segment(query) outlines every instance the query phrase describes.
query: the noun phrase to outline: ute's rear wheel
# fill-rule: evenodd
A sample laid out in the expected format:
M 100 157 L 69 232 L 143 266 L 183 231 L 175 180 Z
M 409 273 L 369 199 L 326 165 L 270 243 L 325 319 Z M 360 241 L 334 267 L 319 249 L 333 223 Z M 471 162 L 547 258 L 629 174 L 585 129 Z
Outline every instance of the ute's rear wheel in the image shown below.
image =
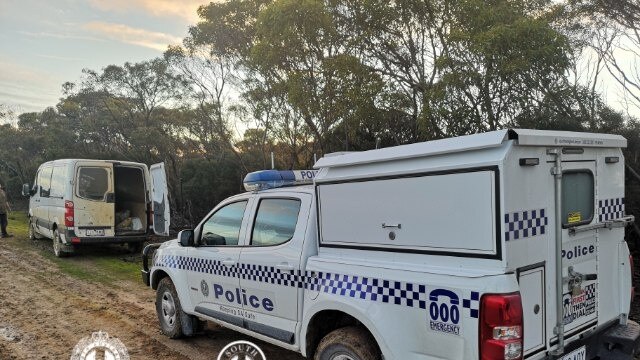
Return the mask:
M 381 357 L 376 343 L 372 336 L 363 328 L 359 327 L 345 327 L 333 331 L 324 337 L 318 346 L 313 360 L 379 360 Z

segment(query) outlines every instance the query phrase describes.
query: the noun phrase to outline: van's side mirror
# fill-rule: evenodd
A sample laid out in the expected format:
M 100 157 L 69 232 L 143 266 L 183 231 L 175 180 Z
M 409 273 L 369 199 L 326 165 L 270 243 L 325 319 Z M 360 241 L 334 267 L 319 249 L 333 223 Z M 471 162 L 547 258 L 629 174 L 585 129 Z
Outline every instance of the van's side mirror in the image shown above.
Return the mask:
M 178 237 L 181 246 L 186 247 L 190 247 L 194 246 L 194 231 L 192 230 L 183 230 L 179 232 Z
M 27 184 L 23 184 L 22 191 L 22 195 L 26 197 L 31 196 L 32 196 L 36 193 L 31 188 L 28 183 Z

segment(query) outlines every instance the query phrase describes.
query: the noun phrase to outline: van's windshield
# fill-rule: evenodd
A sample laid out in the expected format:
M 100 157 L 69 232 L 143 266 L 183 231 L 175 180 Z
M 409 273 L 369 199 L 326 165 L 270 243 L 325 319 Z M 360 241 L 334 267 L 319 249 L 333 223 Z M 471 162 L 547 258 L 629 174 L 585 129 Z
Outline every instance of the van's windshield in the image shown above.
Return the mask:
M 77 193 L 79 197 L 91 200 L 104 200 L 106 192 L 108 191 L 108 174 L 106 168 L 88 167 L 82 167 L 79 171 Z

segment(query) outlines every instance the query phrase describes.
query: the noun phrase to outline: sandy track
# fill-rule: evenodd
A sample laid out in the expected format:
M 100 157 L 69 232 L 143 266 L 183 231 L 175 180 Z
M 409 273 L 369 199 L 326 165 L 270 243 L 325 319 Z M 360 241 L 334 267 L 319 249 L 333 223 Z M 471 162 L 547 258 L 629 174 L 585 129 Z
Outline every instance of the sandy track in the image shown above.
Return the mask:
M 0 359 L 68 359 L 74 346 L 79 340 L 95 331 L 102 330 L 119 339 L 127 346 L 132 359 L 215 359 L 221 348 L 232 341 L 248 338 L 238 333 L 209 324 L 204 334 L 184 340 L 171 340 L 160 334 L 154 308 L 155 293 L 141 284 L 122 282 L 113 287 L 80 280 L 61 272 L 56 264 L 40 255 L 38 251 L 25 251 L 11 246 L 11 242 L 0 241 Z M 297 354 L 258 342 L 269 358 L 286 360 L 303 359 Z

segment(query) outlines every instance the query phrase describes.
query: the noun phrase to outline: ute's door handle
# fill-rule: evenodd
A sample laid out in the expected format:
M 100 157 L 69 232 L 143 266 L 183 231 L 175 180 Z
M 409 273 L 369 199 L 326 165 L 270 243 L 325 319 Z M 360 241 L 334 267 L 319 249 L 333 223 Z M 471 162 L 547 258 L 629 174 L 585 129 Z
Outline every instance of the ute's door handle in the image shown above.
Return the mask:
M 288 263 L 283 263 L 276 265 L 276 268 L 280 270 L 287 271 L 293 271 L 294 269 L 293 265 L 291 265 Z
M 227 259 L 222 261 L 222 264 L 226 266 L 232 266 L 236 264 L 236 261 L 232 259 Z

